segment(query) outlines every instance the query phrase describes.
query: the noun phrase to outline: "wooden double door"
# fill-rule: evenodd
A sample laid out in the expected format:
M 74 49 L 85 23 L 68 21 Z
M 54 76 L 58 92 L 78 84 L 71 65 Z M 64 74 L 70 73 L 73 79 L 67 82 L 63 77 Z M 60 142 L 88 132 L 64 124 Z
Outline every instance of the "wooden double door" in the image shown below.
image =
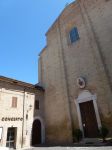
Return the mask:
M 81 115 L 83 128 L 84 133 L 84 137 L 89 138 L 94 138 L 98 136 L 98 126 L 96 118 L 95 110 L 94 107 L 92 99 L 91 101 L 89 101 L 82 103 L 79 104 L 80 108 Z

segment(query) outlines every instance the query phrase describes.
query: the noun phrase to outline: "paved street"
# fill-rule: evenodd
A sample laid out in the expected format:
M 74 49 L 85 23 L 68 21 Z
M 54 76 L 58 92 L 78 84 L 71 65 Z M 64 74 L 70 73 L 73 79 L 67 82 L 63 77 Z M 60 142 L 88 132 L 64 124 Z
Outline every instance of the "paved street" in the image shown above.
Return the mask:
M 40 147 L 36 148 L 26 149 L 27 150 L 112 150 L 112 146 L 110 147 Z

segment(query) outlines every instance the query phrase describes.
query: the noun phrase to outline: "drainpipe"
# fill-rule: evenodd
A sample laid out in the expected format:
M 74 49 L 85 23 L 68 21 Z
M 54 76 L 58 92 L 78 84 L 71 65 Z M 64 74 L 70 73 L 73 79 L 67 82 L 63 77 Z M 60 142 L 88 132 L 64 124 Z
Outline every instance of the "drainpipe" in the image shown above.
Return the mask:
M 23 102 L 23 115 L 22 128 L 22 135 L 21 148 L 23 148 L 24 140 L 24 117 L 25 107 L 24 109 L 25 105 L 25 87 L 24 89 Z

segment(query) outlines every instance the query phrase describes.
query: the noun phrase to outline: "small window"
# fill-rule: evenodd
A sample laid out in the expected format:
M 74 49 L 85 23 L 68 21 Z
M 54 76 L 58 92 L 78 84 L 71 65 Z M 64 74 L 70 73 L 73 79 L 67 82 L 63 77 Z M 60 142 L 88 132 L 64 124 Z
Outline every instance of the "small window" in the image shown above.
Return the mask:
M 38 108 L 38 111 L 40 107 L 39 104 L 39 100 L 35 100 L 35 109 L 37 110 Z
M 28 114 L 26 114 L 26 120 L 28 120 Z
M 12 107 L 15 108 L 17 107 L 17 97 L 12 97 Z
M 79 41 L 79 35 L 78 30 L 75 26 L 70 32 L 69 34 L 71 43 L 73 43 L 77 41 L 78 39 Z

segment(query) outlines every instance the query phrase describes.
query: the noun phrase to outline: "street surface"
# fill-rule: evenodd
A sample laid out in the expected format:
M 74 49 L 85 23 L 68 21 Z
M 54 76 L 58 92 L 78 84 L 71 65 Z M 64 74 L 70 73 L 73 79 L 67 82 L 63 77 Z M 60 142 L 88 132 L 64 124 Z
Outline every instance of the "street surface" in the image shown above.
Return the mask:
M 26 150 L 112 150 L 112 146 L 108 147 L 37 147 L 39 148 L 35 147 L 37 148 L 25 149 Z

